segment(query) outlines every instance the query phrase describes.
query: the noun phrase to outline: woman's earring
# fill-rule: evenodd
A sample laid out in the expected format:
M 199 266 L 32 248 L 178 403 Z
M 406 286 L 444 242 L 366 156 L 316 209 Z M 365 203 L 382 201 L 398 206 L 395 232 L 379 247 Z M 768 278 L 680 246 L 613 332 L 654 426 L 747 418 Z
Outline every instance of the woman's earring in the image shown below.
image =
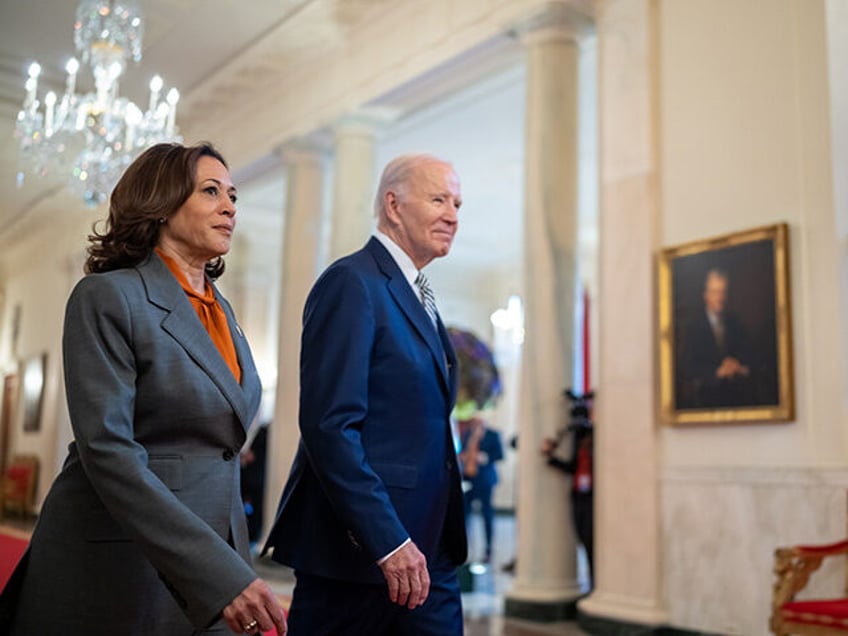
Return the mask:
M 165 223 L 166 221 L 166 217 L 160 217 L 158 221 L 158 222 L 160 225 Z

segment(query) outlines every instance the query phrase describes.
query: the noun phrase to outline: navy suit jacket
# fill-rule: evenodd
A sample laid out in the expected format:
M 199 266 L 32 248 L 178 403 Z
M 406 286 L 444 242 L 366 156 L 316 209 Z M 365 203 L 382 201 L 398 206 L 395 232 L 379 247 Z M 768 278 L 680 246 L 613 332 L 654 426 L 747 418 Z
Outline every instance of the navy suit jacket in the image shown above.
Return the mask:
M 273 559 L 310 574 L 348 581 L 381 583 L 385 581 L 376 562 L 410 537 L 431 564 L 440 549 L 457 565 L 465 561 L 467 550 L 459 472 L 448 419 L 456 396 L 456 356 L 441 320 L 435 330 L 423 306 L 388 251 L 373 237 L 364 248 L 333 263 L 321 276 L 309 294 L 304 311 L 301 357 L 301 388 L 299 422 L 302 437 L 266 548 L 274 547 Z

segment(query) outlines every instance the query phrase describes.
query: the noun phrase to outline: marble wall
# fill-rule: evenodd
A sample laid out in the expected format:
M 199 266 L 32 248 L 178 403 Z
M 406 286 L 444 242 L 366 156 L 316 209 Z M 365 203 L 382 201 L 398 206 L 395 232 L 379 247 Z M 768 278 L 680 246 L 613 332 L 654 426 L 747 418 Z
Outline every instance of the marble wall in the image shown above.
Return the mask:
M 663 550 L 662 562 L 663 598 L 670 624 L 707 632 L 750 636 L 767 635 L 774 577 L 772 573 L 774 548 L 799 544 L 826 544 L 844 539 L 848 533 L 848 469 L 742 468 L 665 469 L 660 478 L 662 505 L 661 519 Z M 845 558 L 833 558 L 814 574 L 805 593 L 835 596 L 843 593 L 845 581 Z

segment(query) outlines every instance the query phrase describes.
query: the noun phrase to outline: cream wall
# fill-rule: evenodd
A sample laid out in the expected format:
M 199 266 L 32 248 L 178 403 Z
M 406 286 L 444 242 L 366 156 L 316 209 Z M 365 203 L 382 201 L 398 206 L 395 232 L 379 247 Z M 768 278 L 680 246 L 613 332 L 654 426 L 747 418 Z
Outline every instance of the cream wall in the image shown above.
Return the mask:
M 840 0 L 827 0 L 826 4 L 828 20 L 827 40 L 830 60 L 842 60 L 842 63 L 833 63 L 829 65 L 832 141 L 833 169 L 831 174 L 839 176 L 834 181 L 834 201 L 836 213 L 836 226 L 839 255 L 839 268 L 841 287 L 841 331 L 848 334 L 848 180 L 846 176 L 848 172 L 848 66 L 845 62 L 848 58 L 848 4 Z M 843 414 L 848 408 L 848 372 L 842 376 L 842 404 Z M 848 338 L 842 338 L 842 368 L 848 368 Z
M 772 553 L 777 545 L 836 540 L 846 535 L 846 487 L 848 483 L 848 444 L 844 404 L 845 366 L 837 351 L 844 351 L 845 340 L 839 264 L 846 250 L 837 230 L 832 157 L 831 92 L 844 95 L 844 78 L 829 72 L 828 55 L 839 53 L 842 43 L 829 50 L 826 3 L 812 0 L 685 1 L 663 0 L 658 4 L 659 216 L 660 247 L 785 221 L 789 223 L 796 401 L 796 420 L 788 423 L 659 429 L 663 599 L 671 624 L 712 632 L 753 635 L 766 633 L 772 582 Z M 838 574 L 819 576 L 819 588 L 840 587 Z
M 0 268 L 4 299 L 0 321 L 0 372 L 4 374 L 19 372 L 18 363 L 42 352 L 47 354 L 40 428 L 37 432 L 22 432 L 21 427 L 23 413 L 19 403 L 13 419 L 9 442 L 10 453 L 31 453 L 39 456 L 41 473 L 36 496 L 36 508 L 40 507 L 52 479 L 59 471 L 71 433 L 62 383 L 61 335 L 66 299 L 75 282 L 82 276 L 83 250 L 86 236 L 97 213 L 88 210 L 80 210 L 54 200 L 57 212 L 50 224 L 32 227 L 11 237 L 6 235 L 0 258 Z M 12 350 L 13 314 L 16 306 L 20 306 L 20 321 L 16 348 Z
M 827 37 L 823 2 L 720 2 L 691 0 L 686 2 L 663 2 L 660 15 L 661 61 L 660 99 L 662 184 L 661 188 L 662 238 L 663 246 L 783 221 L 790 223 L 790 263 L 795 345 L 797 420 L 794 424 L 666 431 L 663 440 L 665 463 L 670 466 L 709 465 L 809 466 L 846 464 L 846 431 L 840 414 L 843 367 L 833 350 L 841 350 L 843 338 L 840 318 L 836 228 L 831 168 L 827 62 Z

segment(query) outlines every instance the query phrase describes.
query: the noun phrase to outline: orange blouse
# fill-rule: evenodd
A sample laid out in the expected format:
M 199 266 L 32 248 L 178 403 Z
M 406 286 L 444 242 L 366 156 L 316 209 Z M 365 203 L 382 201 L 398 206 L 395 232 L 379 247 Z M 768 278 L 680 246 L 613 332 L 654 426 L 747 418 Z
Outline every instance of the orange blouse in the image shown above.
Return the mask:
M 226 363 L 239 383 L 241 379 L 241 372 L 225 313 L 216 298 L 211 285 L 206 281 L 203 295 L 197 293 L 190 285 L 187 278 L 175 260 L 164 253 L 159 248 L 155 248 L 156 253 L 168 267 L 187 295 L 200 320 Z

